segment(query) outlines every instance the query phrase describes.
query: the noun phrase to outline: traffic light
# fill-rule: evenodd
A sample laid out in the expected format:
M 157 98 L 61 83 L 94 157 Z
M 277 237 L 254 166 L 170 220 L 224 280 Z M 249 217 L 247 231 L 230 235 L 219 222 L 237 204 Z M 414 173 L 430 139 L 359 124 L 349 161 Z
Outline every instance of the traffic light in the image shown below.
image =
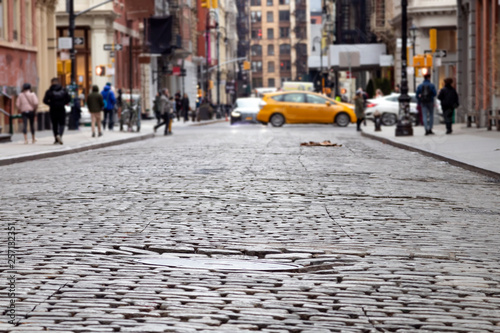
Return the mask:
M 218 7 L 218 0 L 211 0 L 212 2 L 212 7 L 213 9 L 217 9 Z
M 251 65 L 249 61 L 244 61 L 243 64 L 243 70 L 249 70 L 251 69 Z
M 211 8 L 210 5 L 210 1 L 212 0 L 201 0 L 201 7 L 204 8 Z
M 96 66 L 95 72 L 97 76 L 105 76 L 106 70 L 106 66 L 100 65 L 98 66 Z
M 430 44 L 430 48 L 434 54 L 435 50 L 436 52 L 437 46 L 437 30 L 435 29 L 431 29 L 429 30 Z

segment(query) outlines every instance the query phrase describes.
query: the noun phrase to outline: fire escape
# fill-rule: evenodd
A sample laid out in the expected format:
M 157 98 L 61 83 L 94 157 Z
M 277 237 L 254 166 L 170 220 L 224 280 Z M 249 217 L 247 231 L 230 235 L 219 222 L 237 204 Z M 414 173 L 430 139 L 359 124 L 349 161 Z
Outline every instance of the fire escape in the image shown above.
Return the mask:
M 296 0 L 296 5 L 295 16 L 296 24 L 294 30 L 296 38 L 296 42 L 294 46 L 296 54 L 296 58 L 295 63 L 297 80 L 306 80 L 308 73 L 308 68 L 307 64 L 308 58 L 307 28 L 308 24 L 307 19 L 307 5 L 306 0 Z
M 375 42 L 375 37 L 370 30 L 370 16 L 371 10 L 370 1 L 366 0 L 341 0 L 337 2 L 336 15 L 336 44 L 360 44 Z

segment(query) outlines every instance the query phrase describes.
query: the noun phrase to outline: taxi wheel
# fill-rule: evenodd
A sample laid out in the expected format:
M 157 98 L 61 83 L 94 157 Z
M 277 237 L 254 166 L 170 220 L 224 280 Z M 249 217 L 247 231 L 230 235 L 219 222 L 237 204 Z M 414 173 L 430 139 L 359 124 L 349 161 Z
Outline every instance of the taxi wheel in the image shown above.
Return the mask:
M 336 116 L 335 121 L 335 123 L 340 127 L 346 127 L 348 126 L 350 122 L 350 118 L 348 114 L 346 113 L 340 113 Z
M 270 119 L 270 122 L 273 127 L 281 127 L 285 123 L 285 119 L 283 115 L 276 113 L 277 114 L 273 114 Z

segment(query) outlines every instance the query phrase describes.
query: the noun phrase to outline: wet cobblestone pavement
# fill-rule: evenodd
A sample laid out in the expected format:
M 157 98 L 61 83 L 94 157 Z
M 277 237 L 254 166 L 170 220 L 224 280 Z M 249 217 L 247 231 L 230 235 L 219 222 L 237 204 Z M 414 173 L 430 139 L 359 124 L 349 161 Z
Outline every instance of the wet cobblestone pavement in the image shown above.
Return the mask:
M 0 214 L 3 231 L 1 237 L 0 332 L 294 332 L 500 332 L 500 184 L 488 178 L 438 161 L 358 136 L 351 127 L 345 129 L 328 126 L 286 126 L 282 128 L 218 125 L 180 129 L 173 136 L 56 158 L 0 167 L 2 194 Z M 299 265 L 288 271 L 227 270 L 215 268 L 179 268 L 146 264 L 144 260 L 161 257 L 223 260 L 248 260 Z M 17 260 L 13 271 L 7 266 L 7 224 L 15 226 Z M 16 277 L 15 327 L 9 323 L 9 276 Z M 340 147 L 300 147 L 300 142 L 327 140 L 344 146 Z

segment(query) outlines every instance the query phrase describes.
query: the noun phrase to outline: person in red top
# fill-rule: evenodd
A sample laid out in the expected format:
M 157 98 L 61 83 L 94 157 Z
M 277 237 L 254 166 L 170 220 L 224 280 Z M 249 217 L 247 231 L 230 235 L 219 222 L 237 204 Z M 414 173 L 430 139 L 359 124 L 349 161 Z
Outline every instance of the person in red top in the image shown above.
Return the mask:
M 35 93 L 31 92 L 31 86 L 28 82 L 23 85 L 23 90 L 21 94 L 17 97 L 16 105 L 17 109 L 21 112 L 23 121 L 23 131 L 25 142 L 25 144 L 28 144 L 27 129 L 29 123 L 32 136 L 32 143 L 36 143 L 35 136 L 35 130 L 34 125 L 35 113 L 37 109 L 39 101 Z

